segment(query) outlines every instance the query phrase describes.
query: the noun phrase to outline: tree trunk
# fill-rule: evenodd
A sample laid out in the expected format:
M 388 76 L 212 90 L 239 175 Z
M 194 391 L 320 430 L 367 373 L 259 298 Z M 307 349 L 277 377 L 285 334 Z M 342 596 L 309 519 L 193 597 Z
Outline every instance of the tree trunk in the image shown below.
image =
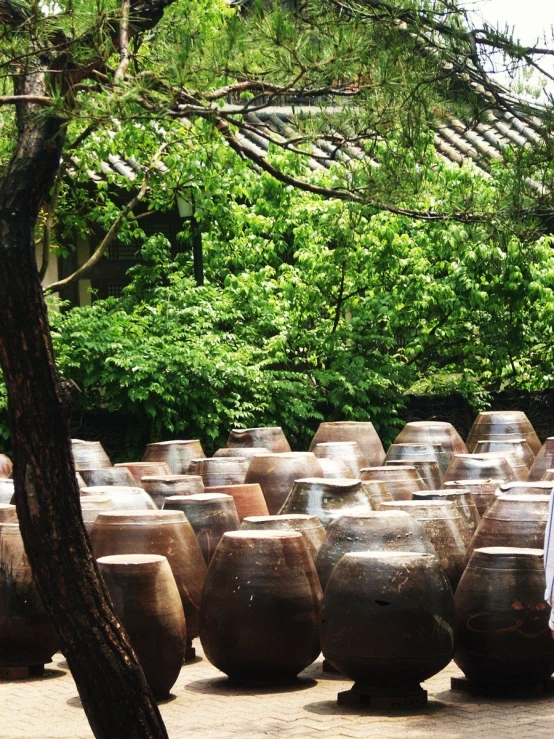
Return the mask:
M 40 207 L 59 167 L 63 136 L 63 122 L 51 116 L 35 115 L 31 105 L 18 112 L 19 139 L 0 190 L 0 360 L 8 390 L 8 406 L 13 449 L 16 502 L 24 544 L 39 591 L 56 630 L 94 734 L 103 739 L 168 738 L 159 710 L 124 630 L 113 613 L 109 596 L 96 565 L 82 521 L 70 439 L 69 416 L 78 388 L 60 378 L 55 366 L 45 304 L 35 261 L 33 233 Z M 18 92 L 33 93 L 40 89 L 40 72 L 27 76 Z

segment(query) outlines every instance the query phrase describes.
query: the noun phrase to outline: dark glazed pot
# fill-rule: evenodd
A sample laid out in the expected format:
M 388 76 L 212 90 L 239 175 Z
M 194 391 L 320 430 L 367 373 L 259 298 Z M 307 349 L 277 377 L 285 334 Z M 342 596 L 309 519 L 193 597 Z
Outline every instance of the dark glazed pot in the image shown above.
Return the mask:
M 200 622 L 200 637 L 206 656 L 212 664 L 236 681 L 277 683 L 291 680 L 316 659 L 319 653 L 319 613 L 322 594 L 314 564 L 302 534 L 294 531 L 257 530 L 224 533 L 210 565 L 202 595 Z
M 164 502 L 167 497 L 200 494 L 204 492 L 204 486 L 202 477 L 193 475 L 161 475 L 159 476 L 144 476 L 142 479 L 142 486 L 146 492 L 150 495 L 159 509 L 164 508 Z
M 316 568 L 324 591 L 333 570 L 345 553 L 367 551 L 401 551 L 424 552 L 435 554 L 435 550 L 418 522 L 406 512 L 397 510 L 373 511 L 359 515 L 346 513 L 330 523 L 327 529 L 325 539 L 315 560 Z
M 434 459 L 414 459 L 409 462 L 409 465 L 414 467 L 419 476 L 423 481 L 427 489 L 436 489 L 440 487 L 442 482 L 442 476 L 439 469 L 437 461 Z M 405 461 L 396 461 L 392 460 L 386 462 L 384 466 L 401 467 L 407 466 Z
M 129 554 L 102 557 L 97 561 L 109 591 L 116 615 L 127 633 L 154 696 L 159 699 L 167 697 L 181 670 L 186 646 L 186 626 L 183 608 L 173 573 L 165 556 Z
M 0 666 L 41 666 L 50 662 L 54 654 L 58 649 L 58 640 L 44 608 L 38 591 L 34 582 L 17 523 L 0 523 Z
M 446 482 L 455 480 L 480 479 L 500 479 L 504 482 L 516 480 L 516 474 L 508 459 L 503 455 L 490 453 L 477 455 L 473 454 L 456 454 L 452 459 L 443 480 L 443 487 Z
M 0 503 L 11 503 L 14 495 L 14 483 L 12 479 L 4 478 L 0 478 Z
M 354 479 L 358 476 L 353 474 L 348 466 L 342 461 L 338 459 L 329 457 L 318 457 L 319 463 L 324 473 L 324 477 L 329 479 L 346 478 Z
M 0 522 L 5 523 L 18 523 L 17 511 L 15 505 L 7 503 L 0 503 Z
M 278 514 L 286 499 L 295 480 L 302 478 L 323 477 L 323 471 L 319 462 L 313 453 L 307 452 L 288 452 L 290 453 L 270 454 L 256 457 L 252 459 L 246 477 L 245 483 L 258 483 L 262 489 L 270 515 Z M 285 512 L 307 512 L 305 511 L 281 511 Z
M 100 494 L 96 495 L 82 495 L 80 498 L 81 509 L 83 521 L 86 529 L 90 536 L 90 534 L 97 517 L 100 513 L 113 509 L 113 503 L 112 499 L 109 495 Z
M 143 488 L 120 486 L 109 486 L 102 486 L 86 487 L 81 490 L 81 497 L 92 495 L 94 496 L 101 495 L 107 495 L 112 501 L 114 510 L 154 510 L 158 508 Z
M 361 481 L 381 481 L 385 483 L 391 495 L 394 500 L 410 500 L 413 492 L 417 490 L 423 490 L 428 489 L 425 483 L 421 478 L 415 467 L 411 466 L 389 466 L 363 468 L 360 473 Z
M 461 516 L 453 501 L 429 500 L 427 501 L 400 501 L 382 504 L 382 510 L 397 508 L 411 514 L 421 525 L 435 549 L 439 562 L 450 582 L 454 592 L 467 563 L 467 543 L 471 538 L 467 523 Z
M 413 493 L 413 500 L 451 500 L 456 506 L 460 514 L 465 520 L 468 526 L 471 537 L 473 536 L 480 522 L 481 518 L 478 511 L 470 491 L 466 489 L 461 488 L 456 490 L 435 489 L 437 490 L 420 491 Z
M 194 475 L 200 475 L 203 479 L 204 487 L 210 487 L 222 485 L 239 485 L 244 483 L 246 474 L 249 468 L 249 461 L 242 457 L 218 457 L 212 458 L 196 459 L 192 460 L 189 466 L 189 474 Z
M 380 439 L 372 423 L 368 422 L 344 421 L 326 422 L 321 423 L 308 449 L 312 452 L 317 444 L 325 442 L 346 442 L 350 441 L 357 442 L 360 449 L 366 460 L 366 466 L 378 466 L 384 464 L 385 453 Z
M 72 449 L 76 470 L 109 467 L 111 466 L 111 462 L 102 445 L 99 441 L 86 441 L 78 439 L 72 439 Z
M 0 454 L 0 478 L 10 478 L 13 470 L 13 465 L 9 457 L 4 454 Z
M 291 448 L 287 440 L 281 427 L 257 427 L 259 428 L 239 429 L 233 429 L 230 434 L 226 443 L 226 447 L 230 448 L 237 447 L 264 447 L 272 452 L 277 453 L 290 452 Z
M 183 496 L 166 497 L 164 510 L 181 510 L 189 521 L 195 533 L 205 561 L 209 565 L 219 541 L 225 532 L 236 530 L 240 527 L 240 522 L 234 501 L 232 496 L 220 493 L 203 493 Z
M 113 512 L 101 513 L 94 524 L 91 537 L 94 552 L 96 557 L 120 554 L 156 554 L 167 557 L 177 584 L 185 614 L 189 642 L 198 635 L 198 620 L 201 593 L 206 571 L 206 566 L 193 529 L 181 511 L 148 510 L 144 511 Z
M 301 513 L 317 517 L 325 528 L 342 511 L 355 511 L 360 513 L 373 510 L 373 506 L 370 496 L 360 479 L 340 479 L 306 478 L 294 481 L 292 488 L 280 512 L 282 514 Z
M 542 479 L 547 469 L 554 467 L 554 437 L 548 437 L 538 452 L 534 462 L 530 469 L 529 475 L 528 479 L 532 481 Z
M 479 440 L 475 446 L 474 453 L 478 454 L 494 452 L 508 452 L 520 459 L 529 471 L 535 460 L 535 455 L 525 439 L 521 438 L 519 439 L 493 440 Z
M 123 467 L 105 467 L 107 468 L 84 469 L 80 470 L 80 474 L 86 486 L 90 487 L 95 486 L 129 486 L 133 487 L 136 485 L 135 480 L 127 468 Z
M 141 480 L 143 476 L 171 475 L 171 471 L 166 462 L 125 462 L 114 465 L 117 468 L 127 468 L 135 480 L 135 484 L 142 487 Z
M 144 462 L 164 462 L 169 466 L 170 470 L 173 475 L 182 475 L 187 473 L 190 462 L 194 459 L 202 458 L 206 456 L 199 440 L 172 440 L 160 442 L 152 443 L 147 445 L 143 459 Z
M 240 526 L 241 530 L 257 530 L 261 529 L 282 530 L 290 530 L 297 531 L 303 535 L 311 555 L 314 560 L 325 537 L 325 530 L 318 518 L 315 516 L 304 514 L 284 514 L 272 516 L 253 516 L 245 518 Z
M 221 493 L 233 496 L 240 522 L 247 516 L 258 515 L 265 516 L 269 514 L 268 509 L 260 484 L 255 483 L 251 484 L 213 486 L 205 488 L 205 493 Z
M 411 465 L 413 461 L 420 459 L 434 459 L 437 463 L 442 480 L 448 466 L 450 458 L 440 443 L 433 444 L 401 443 L 393 443 L 388 450 L 385 459 L 385 466 L 391 462 L 401 462 L 407 465 Z
M 371 688 L 397 690 L 416 686 L 441 670 L 451 661 L 454 647 L 454 603 L 452 591 L 435 555 L 425 552 L 348 552 L 335 567 L 326 588 L 321 615 L 321 639 L 323 655 L 334 668 L 356 682 L 360 692 L 371 693 Z
M 407 443 L 422 444 L 441 444 L 444 450 L 449 457 L 457 453 L 467 453 L 467 448 L 461 437 L 453 425 L 447 422 L 433 421 L 416 421 L 407 423 L 395 439 L 394 444 L 403 444 Z
M 503 481 L 499 479 L 470 480 L 462 479 L 443 483 L 443 489 L 448 490 L 468 489 L 474 501 L 480 516 L 482 516 L 486 509 L 495 498 L 495 493 L 498 487 Z
M 313 450 L 314 454 L 319 458 L 328 458 L 340 460 L 348 467 L 353 477 L 358 479 L 360 469 L 365 466 L 365 458 L 357 442 L 324 442 L 316 444 Z
M 546 523 L 548 516 L 550 496 L 542 495 L 510 495 L 497 495 L 495 501 L 487 508 L 475 533 L 468 551 L 469 557 L 476 548 L 490 547 L 543 548 Z
M 483 440 L 503 440 L 525 438 L 534 454 L 538 453 L 541 447 L 540 441 L 526 415 L 520 411 L 486 411 L 479 414 L 471 428 L 467 440 L 467 446 L 469 453 L 473 452 L 478 441 Z
M 489 684 L 538 682 L 548 680 L 554 671 L 554 642 L 548 625 L 550 610 L 544 600 L 545 582 L 542 550 L 529 548 L 491 547 L 477 549 L 471 558 L 456 593 L 457 641 L 454 660 L 470 681 Z

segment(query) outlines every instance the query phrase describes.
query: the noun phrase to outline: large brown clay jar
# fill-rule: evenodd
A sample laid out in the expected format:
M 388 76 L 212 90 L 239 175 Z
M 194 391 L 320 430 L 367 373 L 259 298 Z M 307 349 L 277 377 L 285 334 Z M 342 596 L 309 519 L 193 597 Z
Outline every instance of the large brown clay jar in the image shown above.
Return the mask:
M 451 584 L 454 592 L 467 563 L 467 543 L 471 538 L 467 523 L 461 516 L 453 501 L 429 500 L 427 501 L 398 501 L 382 504 L 382 509 L 398 508 L 411 514 L 421 525 L 435 549 L 439 562 Z
M 204 490 L 204 486 L 202 477 L 198 475 L 161 475 L 157 476 L 144 476 L 142 479 L 142 486 L 146 492 L 150 495 L 159 509 L 164 508 L 164 502 L 167 497 L 176 496 L 203 494 Z
M 81 489 L 81 496 L 98 495 L 107 495 L 111 500 L 113 504 L 113 508 L 117 510 L 154 510 L 158 507 L 143 488 L 122 486 L 109 485 L 103 486 L 86 487 Z
M 324 442 L 316 444 L 313 451 L 317 458 L 326 458 L 337 459 L 345 463 L 354 478 L 359 478 L 359 473 L 361 468 L 366 466 L 365 459 L 357 442 Z
M 0 478 L 10 478 L 13 470 L 13 465 L 9 457 L 4 454 L 0 454 Z
M 143 476 L 171 475 L 171 470 L 166 462 L 126 462 L 113 465 L 117 468 L 127 468 L 135 480 L 135 485 L 142 486 L 141 480 Z
M 231 495 L 234 500 L 240 522 L 247 516 L 267 516 L 269 512 L 261 487 L 258 483 L 249 484 L 235 485 L 209 486 L 205 488 L 205 493 L 221 493 Z
M 81 511 L 84 524 L 87 531 L 90 534 L 97 517 L 100 513 L 113 509 L 113 503 L 112 499 L 109 495 L 101 494 L 96 495 L 84 495 L 80 496 Z
M 14 495 L 14 483 L 12 479 L 4 478 L 0 478 L 0 503 L 11 503 Z
M 518 439 L 494 440 L 479 440 L 475 446 L 474 453 L 479 454 L 493 452 L 508 452 L 521 460 L 529 470 L 533 464 L 535 459 L 535 455 L 525 439 L 522 438 Z
M 542 550 L 530 548 L 490 547 L 476 549 L 461 580 L 455 596 L 457 628 L 457 643 L 453 659 L 470 681 L 483 685 L 538 682 L 548 680 L 554 671 L 554 644 L 548 622 L 550 611 L 544 600 L 545 582 Z
M 213 457 L 242 457 L 248 459 L 255 456 L 259 456 L 270 452 L 269 448 L 263 447 L 223 447 L 215 451 Z
M 72 439 L 72 449 L 76 470 L 109 467 L 111 466 L 111 462 L 102 445 L 99 441 L 86 441 L 78 439 Z
M 392 462 L 403 462 L 404 464 L 411 465 L 413 460 L 424 459 L 434 459 L 437 463 L 442 480 L 448 466 L 450 458 L 440 443 L 431 444 L 431 443 L 424 444 L 410 443 L 393 443 L 388 450 L 385 459 L 385 464 Z
M 191 462 L 188 469 L 189 474 L 202 476 L 205 487 L 211 487 L 221 485 L 226 485 L 243 484 L 249 467 L 249 460 L 242 457 L 219 457 L 215 458 L 194 459 Z
M 435 550 L 420 524 L 407 512 L 396 510 L 374 511 L 362 514 L 354 514 L 346 513 L 330 523 L 327 529 L 325 539 L 315 560 L 316 567 L 323 590 L 325 590 L 333 569 L 345 554 L 349 552 L 372 551 L 401 551 L 424 552 L 435 554 Z
M 234 501 L 232 496 L 220 493 L 201 493 L 189 495 L 169 497 L 165 499 L 164 510 L 181 510 L 189 521 L 196 535 L 205 561 L 209 565 L 219 541 L 225 532 L 239 529 L 240 522 Z
M 313 561 L 302 535 L 295 531 L 261 530 L 257 531 L 243 530 L 224 534 L 210 565 L 203 592 L 200 623 L 200 637 L 206 656 L 212 664 L 236 681 L 277 683 L 291 680 L 316 659 L 320 651 L 319 636 L 319 620 L 321 589 Z
M 455 480 L 480 479 L 500 479 L 505 482 L 508 481 L 516 480 L 516 474 L 508 459 L 502 455 L 489 453 L 480 455 L 472 454 L 456 454 L 452 459 L 443 480 L 443 487 L 446 482 Z
M 365 480 L 367 481 L 362 481 L 362 483 L 371 500 L 374 509 L 378 511 L 382 502 L 392 502 L 394 499 L 389 490 L 387 483 L 379 480 Z
M 490 504 L 495 498 L 495 494 L 498 486 L 504 482 L 499 479 L 469 480 L 466 479 L 462 480 L 456 480 L 443 483 L 444 490 L 468 489 L 474 501 L 480 516 L 482 516 L 484 512 Z
M 201 593 L 206 571 L 206 565 L 193 529 L 181 511 L 148 510 L 144 511 L 112 512 L 101 513 L 97 518 L 91 534 L 91 539 L 95 556 L 100 557 L 118 554 L 156 554 L 167 557 L 175 578 L 185 613 L 189 644 L 198 634 L 198 623 Z
M 478 511 L 470 491 L 466 489 L 461 488 L 456 490 L 439 489 L 424 491 L 420 491 L 413 493 L 413 500 L 451 500 L 456 506 L 460 514 L 465 520 L 468 526 L 469 533 L 472 538 L 480 522 L 481 518 Z
M 291 448 L 281 427 L 256 427 L 258 428 L 240 429 L 232 429 L 226 443 L 226 447 L 264 447 L 272 452 L 277 453 L 290 452 Z
M 318 457 L 319 463 L 323 471 L 325 478 L 335 479 L 338 478 L 349 478 L 353 479 L 359 476 L 353 474 L 350 469 L 343 461 L 336 458 L 326 457 Z
M 427 552 L 347 552 L 335 567 L 326 588 L 321 615 L 321 639 L 323 655 L 332 666 L 356 683 L 355 688 L 366 694 L 385 689 L 394 692 L 412 688 L 442 670 L 451 660 L 454 647 L 454 602 L 451 588 L 435 556 Z
M 323 477 L 323 471 L 319 462 L 313 453 L 307 452 L 288 452 L 290 453 L 270 454 L 256 457 L 252 459 L 246 477 L 245 483 L 258 483 L 262 489 L 268 508 L 269 514 L 274 515 L 279 513 L 290 491 L 295 480 L 302 478 Z M 291 512 L 307 512 L 305 511 L 287 511 Z
M 18 523 L 17 511 L 15 505 L 7 503 L 0 503 L 0 522 L 7 523 Z
M 370 496 L 360 479 L 339 479 L 305 478 L 295 480 L 290 493 L 281 509 L 280 514 L 301 513 L 316 516 L 325 528 L 339 514 L 344 511 L 366 512 L 374 509 Z
M 544 495 L 510 495 L 497 495 L 495 500 L 484 513 L 470 545 L 468 552 L 469 557 L 477 548 L 503 546 L 521 548 L 521 547 L 542 548 L 543 544 L 550 500 L 550 496 Z
M 473 452 L 478 441 L 483 440 L 500 440 L 524 438 L 535 455 L 539 452 L 541 444 L 534 430 L 525 413 L 518 411 L 485 411 L 478 415 L 469 433 L 467 440 L 467 448 L 469 452 Z
M 154 696 L 159 699 L 166 698 L 177 679 L 182 665 L 186 646 L 186 626 L 183 608 L 173 573 L 165 557 L 157 555 L 126 554 L 102 557 L 97 561 L 109 591 L 116 615 L 127 633 Z
M 284 530 L 290 530 L 297 531 L 302 534 L 310 552 L 314 560 L 325 537 L 325 530 L 318 518 L 315 516 L 304 514 L 283 514 L 271 516 L 251 516 L 244 519 L 241 525 L 241 530 L 257 530 L 261 529 Z
M 449 422 L 431 421 L 414 421 L 406 424 L 405 426 L 395 439 L 394 444 L 414 443 L 417 444 L 441 444 L 444 450 L 449 457 L 456 453 L 466 453 L 467 449 L 465 444 L 461 437 L 453 425 Z
M 327 442 L 343 442 L 352 441 L 357 442 L 366 460 L 366 466 L 378 466 L 384 464 L 385 453 L 380 438 L 371 422 L 341 421 L 325 422 L 321 423 L 310 445 L 309 449 L 311 452 L 318 443 Z
M 143 458 L 143 462 L 165 462 L 169 467 L 173 475 L 182 475 L 187 473 L 190 462 L 194 459 L 202 458 L 206 456 L 199 440 L 174 440 L 152 443 L 147 445 Z
M 543 446 L 539 450 L 532 466 L 531 466 L 528 479 L 532 481 L 542 479 L 547 469 L 554 467 L 554 437 L 548 437 L 545 441 Z
M 423 490 L 428 489 L 426 484 L 421 478 L 415 467 L 406 465 L 405 466 L 385 465 L 387 466 L 363 468 L 360 473 L 360 477 L 364 482 L 369 481 L 380 481 L 385 483 L 391 495 L 394 500 L 410 500 L 412 493 L 417 490 Z
M 442 477 L 436 459 L 420 459 L 412 459 L 409 464 L 415 468 L 419 476 L 423 481 L 425 485 L 428 489 L 435 489 L 440 487 L 442 482 Z M 406 462 L 391 460 L 385 462 L 385 466 L 400 467 L 406 466 Z
M 83 469 L 79 472 L 86 486 L 90 487 L 95 486 L 136 486 L 135 480 L 128 469 L 124 467 L 113 467 L 89 469 Z
M 39 667 L 50 662 L 58 647 L 58 640 L 44 608 L 40 596 L 33 579 L 29 563 L 25 553 L 18 523 L 0 523 L 0 666 L 16 666 Z

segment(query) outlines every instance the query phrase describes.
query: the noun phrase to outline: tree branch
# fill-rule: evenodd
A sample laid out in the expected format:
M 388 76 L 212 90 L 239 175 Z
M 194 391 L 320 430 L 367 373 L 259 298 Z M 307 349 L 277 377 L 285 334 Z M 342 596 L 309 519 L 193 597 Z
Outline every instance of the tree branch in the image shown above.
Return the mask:
M 51 244 L 51 235 L 54 222 L 54 215 L 63 179 L 66 169 L 65 163 L 62 163 L 58 171 L 51 198 L 47 208 L 46 218 L 43 229 L 43 240 L 42 261 L 39 273 L 39 277 L 42 282 L 48 270 Z
M 52 105 L 54 101 L 53 98 L 47 96 L 27 94 L 29 95 L 14 95 L 0 96 L 0 105 L 14 105 L 22 103 L 37 104 L 47 106 Z
M 119 32 L 119 40 L 120 62 L 114 74 L 114 85 L 124 81 L 130 60 L 129 37 L 129 26 L 130 0 L 123 0 L 121 8 L 121 18 Z

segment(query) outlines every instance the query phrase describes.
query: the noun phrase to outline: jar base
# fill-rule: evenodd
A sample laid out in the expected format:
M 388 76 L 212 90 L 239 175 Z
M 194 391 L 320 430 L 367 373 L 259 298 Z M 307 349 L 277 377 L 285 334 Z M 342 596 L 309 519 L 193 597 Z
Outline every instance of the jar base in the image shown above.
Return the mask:
M 0 681 L 10 681 L 27 679 L 31 677 L 43 677 L 45 670 L 44 664 L 37 664 L 35 665 L 18 665 L 14 666 L 0 665 Z
M 485 681 L 481 682 L 469 680 L 467 677 L 453 677 L 451 680 L 451 690 L 463 692 L 477 696 L 491 696 L 517 698 L 531 698 L 554 694 L 554 679 L 552 678 L 543 681 L 529 682 L 501 682 Z
M 426 706 L 428 702 L 428 693 L 417 683 L 405 685 L 391 686 L 377 686 L 357 681 L 350 690 L 338 693 L 337 700 L 338 705 L 384 710 L 404 710 L 421 708 Z

